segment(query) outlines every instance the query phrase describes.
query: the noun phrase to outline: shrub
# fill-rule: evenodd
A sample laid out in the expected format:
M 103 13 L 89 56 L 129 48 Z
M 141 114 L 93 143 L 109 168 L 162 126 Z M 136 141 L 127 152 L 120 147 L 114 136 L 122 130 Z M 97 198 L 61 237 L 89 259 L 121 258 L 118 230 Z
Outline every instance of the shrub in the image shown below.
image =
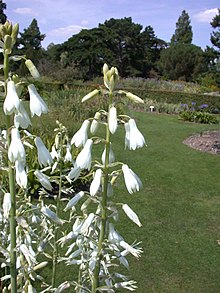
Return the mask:
M 209 113 L 202 111 L 195 111 L 185 110 L 187 111 L 182 111 L 179 115 L 180 119 L 182 119 L 185 121 L 200 123 L 209 124 L 217 124 L 218 122 L 218 121 L 217 117 Z

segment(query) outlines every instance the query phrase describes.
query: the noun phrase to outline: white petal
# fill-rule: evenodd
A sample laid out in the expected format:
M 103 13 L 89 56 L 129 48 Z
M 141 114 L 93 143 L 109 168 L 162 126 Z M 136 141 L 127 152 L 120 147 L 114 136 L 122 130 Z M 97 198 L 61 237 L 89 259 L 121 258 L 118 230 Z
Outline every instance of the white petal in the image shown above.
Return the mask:
M 124 176 L 125 184 L 127 188 L 127 189 L 130 194 L 134 192 L 139 191 L 142 186 L 141 180 L 139 178 L 125 163 L 122 167 L 122 169 Z
M 16 89 L 14 82 L 15 81 L 8 81 L 7 86 L 7 94 L 4 103 L 3 108 L 6 115 L 10 115 L 13 113 L 17 113 L 18 109 L 19 111 L 20 102 L 19 98 L 17 94 Z
M 90 186 L 90 194 L 91 196 L 95 196 L 99 190 L 101 183 L 102 175 L 102 171 L 101 169 L 97 169 L 94 176 L 93 180 Z
M 90 170 L 91 166 L 91 151 L 93 143 L 94 142 L 90 139 L 88 139 L 85 144 L 84 148 L 82 150 L 78 155 L 76 159 L 75 167 L 80 167 L 82 169 L 86 169 Z
M 80 199 L 84 196 L 84 192 L 82 191 L 81 191 L 78 193 L 72 198 L 70 200 L 66 206 L 64 210 L 66 211 L 68 210 L 77 204 Z
M 17 114 L 15 114 L 14 119 L 14 124 L 17 128 L 22 127 L 24 129 L 28 128 L 29 125 L 31 125 L 31 122 L 29 117 L 23 105 L 22 101 L 21 100 L 19 110 Z
M 136 224 L 140 227 L 143 225 L 141 224 L 139 219 L 135 212 L 126 204 L 123 204 L 122 208 L 128 217 Z
M 32 84 L 31 83 L 28 87 L 28 89 L 30 97 L 30 109 L 32 117 L 36 114 L 37 116 L 41 116 L 42 113 L 48 113 L 48 108 L 46 104 L 42 98 L 41 98 L 36 89 L 34 85 Z
M 40 137 L 36 137 L 34 141 L 35 141 L 35 145 L 37 146 L 38 154 L 38 160 L 41 167 L 44 166 L 50 165 L 54 162 L 53 161 L 52 157 L 50 153 L 44 144 Z
M 109 111 L 109 122 L 108 120 L 109 125 L 109 129 L 112 134 L 114 134 L 116 132 L 117 128 L 117 111 L 115 107 L 113 106 L 112 106 Z
M 17 128 L 12 128 L 11 133 L 11 143 L 9 147 L 8 153 L 8 157 L 11 162 L 15 162 L 17 160 L 22 161 L 25 165 L 26 159 L 26 155 L 24 147 L 21 141 L 19 132 Z
M 75 133 L 71 140 L 71 144 L 75 144 L 76 147 L 80 147 L 84 145 L 85 145 L 86 142 L 88 138 L 87 132 L 90 124 L 90 121 L 89 120 L 85 120 L 82 125 L 80 129 Z
M 27 186 L 27 175 L 25 170 L 24 167 L 23 163 L 21 161 L 17 161 L 15 162 L 16 176 L 16 181 L 18 185 L 22 188 L 26 188 Z
M 139 131 L 137 127 L 134 119 L 130 119 L 128 123 L 129 123 L 130 132 L 129 137 L 130 146 L 128 147 L 132 150 L 135 150 L 136 148 L 140 148 L 144 146 L 146 144 L 143 136 L 140 131 Z
M 4 218 L 8 219 L 11 207 L 11 197 L 10 193 L 5 193 L 4 195 L 3 206 Z
M 48 190 L 52 191 L 52 186 L 47 176 L 38 170 L 37 169 L 34 173 L 34 174 L 38 179 L 42 186 L 46 188 Z
M 56 214 L 57 213 L 55 213 L 48 208 L 44 206 L 41 208 L 41 212 L 50 219 L 54 222 L 60 225 L 61 225 L 65 222 L 61 220 Z
M 69 178 L 72 179 L 74 178 L 74 181 L 77 180 L 80 175 L 81 171 L 81 168 L 76 166 L 75 167 L 71 169 L 70 173 L 68 175 Z

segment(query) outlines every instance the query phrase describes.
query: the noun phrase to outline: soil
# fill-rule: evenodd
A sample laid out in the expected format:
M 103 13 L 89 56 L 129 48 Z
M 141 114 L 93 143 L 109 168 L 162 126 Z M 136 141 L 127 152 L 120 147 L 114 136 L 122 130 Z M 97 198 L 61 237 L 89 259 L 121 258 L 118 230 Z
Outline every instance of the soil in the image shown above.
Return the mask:
M 209 131 L 193 135 L 187 138 L 183 141 L 183 143 L 193 148 L 201 151 L 210 153 L 220 155 L 220 131 Z

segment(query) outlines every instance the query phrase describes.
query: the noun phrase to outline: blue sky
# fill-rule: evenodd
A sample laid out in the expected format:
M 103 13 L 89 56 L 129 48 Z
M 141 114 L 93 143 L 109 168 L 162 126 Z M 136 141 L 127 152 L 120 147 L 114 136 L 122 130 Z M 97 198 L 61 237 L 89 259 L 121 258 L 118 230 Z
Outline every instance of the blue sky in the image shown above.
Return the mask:
M 155 1 L 143 0 L 78 0 L 10 0 L 4 1 L 7 5 L 6 14 L 9 20 L 14 23 L 19 22 L 21 32 L 30 25 L 33 18 L 37 19 L 41 33 L 47 34 L 42 44 L 46 48 L 49 43 L 62 43 L 74 34 L 78 33 L 83 28 L 91 29 L 98 26 L 99 23 L 104 23 L 105 20 L 112 18 L 117 18 L 132 17 L 133 22 L 141 24 L 144 28 L 150 24 L 153 28 L 157 37 L 169 42 L 176 27 L 176 23 L 183 10 L 186 10 L 190 17 L 193 31 L 193 44 L 200 46 L 205 49 L 206 45 L 211 46 L 210 39 L 210 35 L 213 30 L 210 24 L 210 22 L 217 13 L 217 8 L 220 8 L 220 0 L 189 0 L 185 1 L 181 0 L 168 0 L 164 1 L 160 0 Z

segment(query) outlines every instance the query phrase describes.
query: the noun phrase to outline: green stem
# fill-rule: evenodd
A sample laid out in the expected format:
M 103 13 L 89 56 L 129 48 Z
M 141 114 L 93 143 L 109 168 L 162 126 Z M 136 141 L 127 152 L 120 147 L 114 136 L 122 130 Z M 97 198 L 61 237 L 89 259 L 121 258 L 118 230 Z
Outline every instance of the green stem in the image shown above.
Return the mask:
M 12 163 L 8 160 L 8 166 L 9 174 L 8 172 L 9 182 L 9 191 L 11 196 L 11 200 L 10 221 L 10 265 L 11 285 L 11 293 L 16 293 L 17 291 L 17 280 L 16 259 L 16 207 L 16 199 L 15 180 L 14 171 Z M 5 86 L 8 78 L 9 66 L 9 61 L 8 54 L 4 54 L 4 76 Z M 7 142 L 8 146 L 10 145 L 11 141 L 11 139 L 9 133 L 11 125 L 11 117 L 7 115 L 6 116 L 6 120 L 7 138 Z
M 106 130 L 106 149 L 105 162 L 103 170 L 104 181 L 103 184 L 103 191 L 101 205 L 102 210 L 101 219 L 101 225 L 98 244 L 97 262 L 94 270 L 94 274 L 92 284 L 92 293 L 96 293 L 96 291 L 99 286 L 99 282 L 100 264 L 103 246 L 103 244 L 105 237 L 106 230 L 107 216 L 107 195 L 109 176 L 109 162 L 110 142 L 110 138 L 109 123 L 107 123 Z M 110 90 L 109 97 L 109 101 L 110 99 L 109 105 L 109 109 L 112 102 L 112 93 Z
M 57 269 L 58 257 L 58 247 L 57 243 L 58 237 L 58 225 L 57 227 L 55 223 L 54 226 L 54 231 L 55 229 L 54 236 L 53 253 L 53 260 L 52 277 L 51 282 L 52 288 L 55 288 L 56 284 Z M 56 213 L 59 218 L 60 210 L 60 202 L 61 196 L 62 190 L 61 192 L 62 186 L 62 162 L 60 162 L 60 166 L 59 183 L 59 190 L 57 198 L 56 207 Z

